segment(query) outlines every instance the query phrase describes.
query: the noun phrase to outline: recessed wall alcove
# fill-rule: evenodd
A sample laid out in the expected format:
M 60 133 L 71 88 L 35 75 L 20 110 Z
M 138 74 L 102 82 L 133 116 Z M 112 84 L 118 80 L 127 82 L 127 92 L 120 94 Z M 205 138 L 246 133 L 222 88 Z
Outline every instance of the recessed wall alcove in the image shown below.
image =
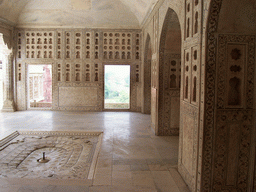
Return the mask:
M 159 53 L 159 97 L 158 104 L 159 102 L 158 111 L 158 127 L 157 131 L 156 131 L 158 135 L 179 135 L 180 108 L 180 99 L 181 77 L 181 32 L 180 23 L 177 15 L 173 9 L 169 8 L 166 14 L 163 26 L 161 33 Z

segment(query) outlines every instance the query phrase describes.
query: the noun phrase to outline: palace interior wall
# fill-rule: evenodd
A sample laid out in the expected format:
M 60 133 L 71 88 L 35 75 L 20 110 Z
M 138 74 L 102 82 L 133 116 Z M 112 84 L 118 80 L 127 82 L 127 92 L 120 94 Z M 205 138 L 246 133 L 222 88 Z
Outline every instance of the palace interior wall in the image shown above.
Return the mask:
M 228 0 L 190 0 L 182 1 L 160 0 L 144 21 L 140 29 L 50 28 L 45 29 L 21 28 L 12 28 L 2 24 L 0 29 L 9 47 L 14 47 L 14 68 L 12 72 L 14 81 L 14 99 L 17 110 L 27 110 L 27 70 L 29 64 L 51 64 L 53 69 L 53 110 L 70 110 L 99 111 L 103 110 L 104 89 L 103 84 L 104 65 L 111 64 L 131 65 L 131 111 L 151 113 L 151 128 L 158 136 L 179 135 L 179 153 L 178 170 L 192 191 L 252 191 L 256 189 L 255 154 L 255 44 L 256 30 L 255 19 L 256 13 L 255 2 L 251 0 L 238 1 Z

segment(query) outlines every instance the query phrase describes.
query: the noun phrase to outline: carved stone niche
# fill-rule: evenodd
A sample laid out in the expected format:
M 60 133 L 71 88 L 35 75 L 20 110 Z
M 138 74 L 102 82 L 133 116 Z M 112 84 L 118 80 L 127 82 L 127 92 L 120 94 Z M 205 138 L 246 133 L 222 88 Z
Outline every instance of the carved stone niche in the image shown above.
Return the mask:
M 253 78 L 255 61 L 254 57 L 255 51 L 255 36 L 246 35 L 230 35 L 221 34 L 219 37 L 219 45 L 218 49 L 219 54 L 218 61 L 218 109 L 229 108 L 252 108 L 253 104 L 253 87 Z

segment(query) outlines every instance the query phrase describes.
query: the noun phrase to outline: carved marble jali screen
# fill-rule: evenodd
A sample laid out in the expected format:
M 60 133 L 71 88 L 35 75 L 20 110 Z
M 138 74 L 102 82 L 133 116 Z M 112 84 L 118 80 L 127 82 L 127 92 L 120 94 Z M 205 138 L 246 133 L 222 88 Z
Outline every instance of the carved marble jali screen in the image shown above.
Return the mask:
M 56 179 L 92 179 L 93 177 L 94 171 L 101 142 L 102 134 L 101 132 L 96 132 L 92 133 L 86 132 L 35 132 L 27 131 L 25 132 L 15 132 L 4 139 L 0 141 L 0 178 L 36 178 L 45 179 L 49 178 Z M 43 158 L 43 153 L 45 153 L 45 158 L 48 162 L 44 163 L 40 162 Z
M 27 84 L 27 73 L 29 65 L 37 65 L 46 64 L 52 66 L 52 110 L 65 110 L 100 111 L 104 110 L 104 90 L 103 86 L 104 82 L 104 64 L 131 65 L 131 93 L 130 91 L 131 100 L 130 111 L 140 111 L 141 108 L 140 99 L 141 64 L 141 30 L 124 30 L 76 29 L 54 29 L 50 30 L 44 29 L 37 30 L 33 29 L 18 29 L 17 34 L 16 78 L 17 88 L 16 106 L 18 111 L 27 110 L 29 101 L 27 96 L 29 87 Z

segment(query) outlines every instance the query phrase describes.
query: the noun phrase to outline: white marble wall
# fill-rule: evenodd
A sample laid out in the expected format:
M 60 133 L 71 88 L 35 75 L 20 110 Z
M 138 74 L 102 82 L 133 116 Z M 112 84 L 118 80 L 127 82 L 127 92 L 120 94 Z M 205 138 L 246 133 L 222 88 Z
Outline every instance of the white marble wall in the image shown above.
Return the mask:
M 140 30 L 120 30 L 66 29 L 37 30 L 31 29 L 21 29 L 17 31 L 16 77 L 17 93 L 16 105 L 18 110 L 27 110 L 27 95 L 28 87 L 27 83 L 28 67 L 29 64 L 52 64 L 52 72 L 53 100 L 52 109 L 57 110 L 74 110 L 99 111 L 103 111 L 104 89 L 104 65 L 109 64 L 127 64 L 131 66 L 131 98 L 130 111 L 141 111 L 141 93 L 140 95 L 141 84 L 140 76 L 141 70 L 141 34 Z

